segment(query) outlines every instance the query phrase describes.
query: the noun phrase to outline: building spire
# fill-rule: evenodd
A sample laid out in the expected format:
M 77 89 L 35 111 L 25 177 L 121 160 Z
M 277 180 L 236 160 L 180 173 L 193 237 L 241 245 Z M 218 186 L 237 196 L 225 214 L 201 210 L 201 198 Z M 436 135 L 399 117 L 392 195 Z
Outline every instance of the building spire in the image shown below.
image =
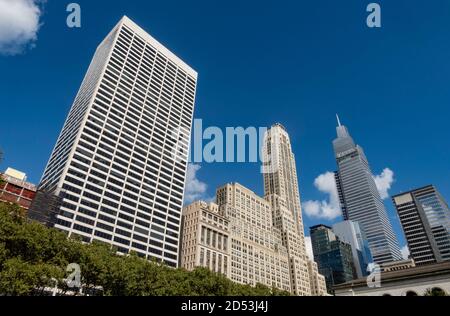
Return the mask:
M 337 122 L 339 127 L 342 126 L 339 118 L 338 114 L 336 114 Z
M 350 135 L 347 129 L 344 125 L 342 125 L 338 114 L 336 114 L 336 117 L 338 126 L 336 128 L 338 138 L 341 138 L 350 137 Z

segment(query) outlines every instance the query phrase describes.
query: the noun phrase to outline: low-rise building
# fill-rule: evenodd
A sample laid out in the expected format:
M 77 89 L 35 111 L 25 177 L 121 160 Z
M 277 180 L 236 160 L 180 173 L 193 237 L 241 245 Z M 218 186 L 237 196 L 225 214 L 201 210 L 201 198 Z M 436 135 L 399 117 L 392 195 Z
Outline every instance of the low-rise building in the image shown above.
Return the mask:
M 182 224 L 182 229 L 180 261 L 180 266 L 188 270 L 192 270 L 198 267 L 206 267 L 215 272 L 230 276 L 230 270 L 229 220 L 219 213 L 218 205 L 214 203 L 207 203 L 203 201 L 196 201 L 183 209 Z
M 381 272 L 379 276 L 379 286 L 372 282 L 368 286 L 367 278 L 362 278 L 334 286 L 334 294 L 337 296 L 422 296 L 431 290 L 435 293 L 442 293 L 450 296 L 450 262 L 444 262 L 442 263 L 425 265 L 392 271 Z
M 416 266 L 414 260 L 412 259 L 406 259 L 408 260 L 397 261 L 381 264 L 381 266 L 380 267 L 382 272 L 387 272 L 403 270 L 415 267 Z
M 0 185 L 0 201 L 19 204 L 18 205 L 27 210 L 29 209 L 30 205 L 36 194 L 37 188 L 34 184 L 26 181 L 27 179 L 26 174 L 12 168 L 8 168 L 1 176 L 3 181 Z

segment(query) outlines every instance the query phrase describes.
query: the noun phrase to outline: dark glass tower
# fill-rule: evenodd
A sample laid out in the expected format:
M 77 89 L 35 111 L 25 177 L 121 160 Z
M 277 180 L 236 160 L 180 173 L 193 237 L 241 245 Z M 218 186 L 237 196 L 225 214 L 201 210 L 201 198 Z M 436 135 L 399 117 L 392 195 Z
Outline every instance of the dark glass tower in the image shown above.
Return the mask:
M 356 273 L 350 244 L 344 242 L 337 237 L 333 232 L 331 228 L 325 225 L 317 225 L 310 228 L 310 234 L 314 257 L 314 261 L 318 264 L 318 269 L 320 274 L 324 275 L 326 282 L 328 292 L 332 292 L 332 287 L 335 285 L 347 282 L 355 279 Z

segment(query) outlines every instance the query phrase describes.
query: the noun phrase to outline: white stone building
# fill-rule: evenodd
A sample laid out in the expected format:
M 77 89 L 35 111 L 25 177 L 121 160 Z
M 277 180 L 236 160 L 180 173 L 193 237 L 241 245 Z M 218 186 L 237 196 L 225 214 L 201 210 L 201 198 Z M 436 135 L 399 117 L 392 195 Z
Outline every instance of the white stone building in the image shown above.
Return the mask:
M 366 278 L 359 279 L 335 286 L 334 288 L 336 296 L 424 296 L 428 290 L 433 290 L 450 295 L 450 262 L 444 262 L 444 263 L 424 265 L 398 270 L 386 272 L 381 272 L 380 281 L 380 286 L 369 287 Z M 369 283 L 374 286 L 377 283 Z

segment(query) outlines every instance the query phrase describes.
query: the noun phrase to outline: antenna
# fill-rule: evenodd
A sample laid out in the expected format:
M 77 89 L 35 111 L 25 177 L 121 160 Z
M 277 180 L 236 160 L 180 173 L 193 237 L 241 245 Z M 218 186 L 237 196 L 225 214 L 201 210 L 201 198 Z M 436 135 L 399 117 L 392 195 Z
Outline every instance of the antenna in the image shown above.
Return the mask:
M 338 114 L 336 114 L 337 121 L 339 128 L 341 125 L 341 124 Z

